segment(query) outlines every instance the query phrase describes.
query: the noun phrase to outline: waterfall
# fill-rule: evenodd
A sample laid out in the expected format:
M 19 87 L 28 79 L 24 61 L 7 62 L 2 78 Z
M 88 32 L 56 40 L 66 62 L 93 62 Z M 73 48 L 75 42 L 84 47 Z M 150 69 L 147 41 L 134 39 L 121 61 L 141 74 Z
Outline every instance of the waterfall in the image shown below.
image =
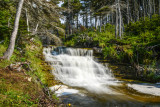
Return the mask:
M 43 53 L 45 55 L 46 61 L 50 62 L 51 65 L 53 69 L 53 76 L 54 74 L 56 78 L 65 84 L 74 87 L 78 87 L 83 88 L 91 92 L 98 93 L 110 93 L 112 92 L 109 86 L 113 85 L 117 85 L 111 72 L 109 69 L 101 64 L 100 64 L 95 61 L 94 60 L 93 54 L 93 50 L 84 49 L 74 48 L 59 47 L 54 49 L 52 48 L 44 48 Z

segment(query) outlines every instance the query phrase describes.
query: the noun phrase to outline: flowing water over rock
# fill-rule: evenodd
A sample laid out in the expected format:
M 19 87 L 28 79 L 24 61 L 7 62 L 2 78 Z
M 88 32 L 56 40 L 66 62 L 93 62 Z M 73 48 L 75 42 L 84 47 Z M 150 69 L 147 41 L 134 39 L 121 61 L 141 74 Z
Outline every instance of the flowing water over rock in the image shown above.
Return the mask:
M 57 90 L 56 93 L 59 97 L 60 96 L 64 103 L 72 103 L 73 105 L 80 106 L 89 106 L 87 107 L 93 106 L 97 107 L 114 106 L 126 106 L 124 107 L 131 106 L 141 106 L 146 105 L 147 101 L 151 98 L 155 98 L 154 102 L 158 103 L 158 99 L 160 103 L 160 97 L 152 96 L 157 94 L 149 95 L 147 94 L 145 98 L 140 96 L 146 94 L 141 94 L 142 90 L 138 91 L 137 86 L 137 83 L 136 85 L 135 85 L 123 83 L 122 81 L 119 81 L 113 77 L 111 70 L 107 69 L 109 68 L 95 61 L 93 55 L 93 50 L 85 49 L 59 47 L 57 48 L 44 48 L 43 52 L 47 61 L 50 63 L 53 69 L 53 73 L 58 80 L 59 80 L 66 85 L 60 86 L 54 86 L 49 89 L 53 90 Z M 160 89 L 156 87 L 152 86 L 152 88 L 156 90 L 159 94 Z M 160 105 L 160 104 L 149 103 L 151 106 L 156 105 L 156 106 Z M 135 97 L 137 96 L 137 97 L 141 101 L 138 101 Z M 140 99 L 145 99 L 145 103 Z M 143 86 L 144 85 L 138 85 L 139 86 L 141 86 L 140 90 Z M 150 91 L 147 92 L 153 93 L 151 89 Z M 146 88 L 146 86 L 145 85 L 144 88 Z

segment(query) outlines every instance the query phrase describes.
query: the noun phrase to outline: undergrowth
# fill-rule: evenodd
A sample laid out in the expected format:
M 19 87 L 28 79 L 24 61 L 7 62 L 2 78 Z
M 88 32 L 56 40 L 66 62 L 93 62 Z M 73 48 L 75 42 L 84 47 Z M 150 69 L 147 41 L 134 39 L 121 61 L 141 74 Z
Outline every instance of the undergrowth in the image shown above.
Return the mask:
M 116 40 L 115 35 L 115 28 L 113 25 L 107 24 L 104 26 L 102 26 L 102 32 L 99 32 L 99 29 L 95 30 L 95 28 L 92 28 L 92 30 L 89 29 L 77 34 L 74 34 L 67 38 L 66 39 L 65 45 L 67 46 L 86 47 L 91 47 L 89 48 L 95 47 L 99 47 L 103 49 L 103 54 L 105 58 L 109 58 L 119 63 L 127 63 L 138 69 L 139 66 L 142 66 L 144 70 L 142 71 L 144 72 L 139 72 L 138 75 L 143 75 L 143 78 L 147 78 L 145 79 L 153 82 L 160 81 L 160 71 L 157 71 L 156 68 L 159 67 L 157 62 L 160 60 L 160 16 L 158 15 L 154 15 L 153 14 L 152 19 L 148 18 L 143 18 L 136 22 L 131 22 L 130 24 L 126 25 L 125 26 L 123 35 L 122 39 L 117 38 Z M 150 67 L 155 68 L 151 70 L 150 71 Z
M 41 99 L 45 96 L 42 90 L 42 88 L 52 86 L 56 84 L 56 80 L 55 82 L 54 77 L 50 72 L 51 68 L 50 67 L 44 60 L 42 52 L 43 47 L 41 42 L 37 36 L 23 36 L 19 38 L 19 40 L 15 43 L 17 44 L 15 48 L 14 52 L 10 60 L 1 60 L 0 63 L 0 106 L 37 106 L 42 105 L 39 103 L 46 99 Z M 23 73 L 17 73 L 17 71 L 12 71 L 7 67 L 11 64 L 17 63 L 15 62 L 25 62 L 29 63 L 29 68 L 28 65 L 23 65 L 23 69 L 26 69 L 25 74 Z M 4 55 L 3 54 L 6 50 L 7 44 L 5 40 L 4 42 L 0 44 L 0 57 Z M 26 74 L 33 79 L 31 82 L 28 82 Z M 42 84 L 36 83 L 38 77 L 42 83 Z M 53 98 L 57 99 L 54 95 Z

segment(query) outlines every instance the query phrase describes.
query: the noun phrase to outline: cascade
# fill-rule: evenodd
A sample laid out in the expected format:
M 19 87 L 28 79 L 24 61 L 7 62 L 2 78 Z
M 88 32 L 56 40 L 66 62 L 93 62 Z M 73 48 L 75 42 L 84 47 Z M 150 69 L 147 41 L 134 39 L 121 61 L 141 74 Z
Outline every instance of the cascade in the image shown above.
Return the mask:
M 133 82 L 135 83 L 119 81 L 113 77 L 112 73 L 107 66 L 103 66 L 102 64 L 97 62 L 95 57 L 93 55 L 93 50 L 89 49 L 72 48 L 62 47 L 47 47 L 49 48 L 44 48 L 43 53 L 45 57 L 45 60 L 50 64 L 52 68 L 52 72 L 56 79 L 60 80 L 65 85 L 58 85 L 50 87 L 50 90 L 54 92 L 63 102 L 67 104 L 70 103 L 77 106 L 83 107 L 91 107 L 89 106 L 97 107 L 116 106 L 121 107 L 121 106 L 125 107 L 144 106 L 149 104 L 149 103 L 145 101 L 153 101 L 153 99 L 156 103 L 152 103 L 151 106 L 159 106 L 159 103 L 156 102 L 157 101 L 159 102 L 160 97 L 159 92 L 160 94 L 160 88 L 159 84 L 139 83 Z M 139 96 L 138 99 L 134 96 Z M 132 91 L 135 90 L 135 93 Z M 141 95 L 143 94 L 144 96 Z
M 97 63 L 99 62 L 94 61 L 93 52 L 93 50 L 84 49 L 74 48 L 59 47 L 54 49 L 52 48 L 44 48 L 43 54 L 45 55 L 46 61 L 50 62 L 52 67 L 53 67 L 53 73 L 57 79 L 64 83 L 65 84 L 70 86 L 84 88 L 91 92 L 98 93 L 108 93 L 108 94 L 112 92 L 109 88 L 110 85 L 116 85 L 116 83 L 114 78 L 112 75 L 111 71 L 106 67 L 101 64 Z

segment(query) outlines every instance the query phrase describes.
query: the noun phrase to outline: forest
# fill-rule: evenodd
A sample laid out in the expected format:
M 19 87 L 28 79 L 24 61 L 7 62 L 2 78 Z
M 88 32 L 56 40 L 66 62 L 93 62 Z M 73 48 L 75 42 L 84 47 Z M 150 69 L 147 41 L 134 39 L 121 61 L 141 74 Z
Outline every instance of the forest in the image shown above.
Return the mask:
M 87 106 L 100 107 L 110 107 L 115 106 L 120 107 L 149 106 L 160 106 L 160 0 L 0 0 L 0 106 L 4 107 L 9 106 L 25 106 L 64 107 L 76 106 L 81 107 Z
M 72 1 L 64 3 L 64 7 L 73 9 L 66 15 L 66 40 L 65 45 L 69 46 L 84 47 L 98 47 L 102 48 L 103 56 L 120 63 L 128 63 L 132 65 L 136 69 L 135 74 L 148 81 L 153 82 L 159 81 L 159 66 L 158 68 L 159 62 L 159 42 L 160 38 L 159 37 L 160 16 L 159 2 L 155 0 L 124 0 L 107 1 L 105 0 L 97 1 L 88 0 L 84 1 L 81 1 L 81 7 L 76 7 L 75 3 L 79 5 L 78 1 Z M 77 19 L 82 18 L 79 20 Z

